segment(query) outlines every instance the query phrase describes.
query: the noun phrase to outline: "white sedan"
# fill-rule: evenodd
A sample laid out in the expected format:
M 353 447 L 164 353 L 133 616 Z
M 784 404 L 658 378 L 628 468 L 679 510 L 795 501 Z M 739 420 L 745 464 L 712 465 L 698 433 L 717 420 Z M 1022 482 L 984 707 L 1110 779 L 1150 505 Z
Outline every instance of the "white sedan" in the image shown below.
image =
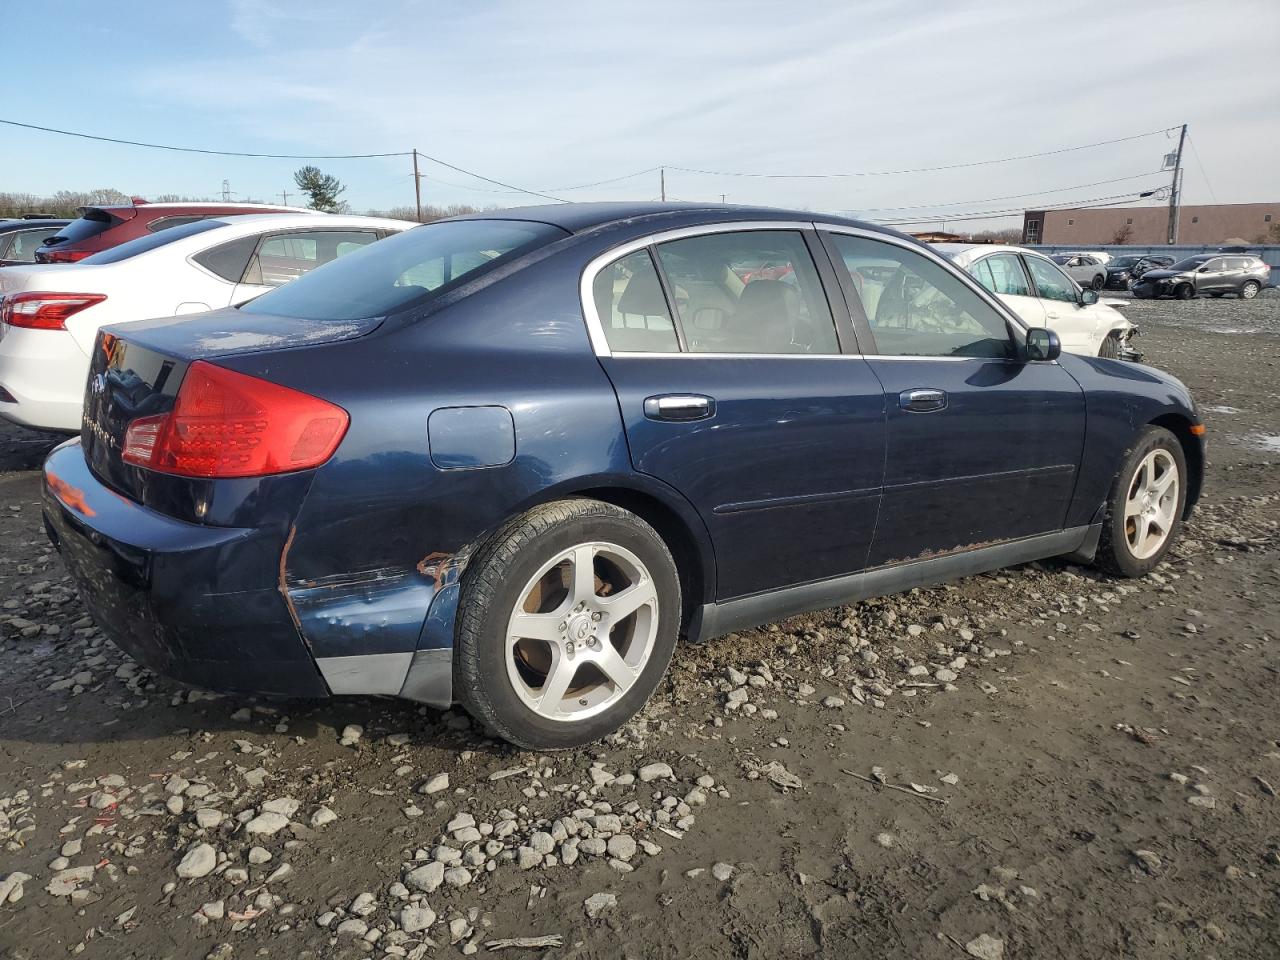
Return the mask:
M 1130 343 L 1138 328 L 1115 308 L 1128 305 L 1128 301 L 1115 299 L 1100 301 L 1096 291 L 1084 289 L 1048 257 L 1025 248 L 999 245 L 936 244 L 933 248 L 971 274 L 979 283 L 998 296 L 1031 327 L 1049 327 L 1058 333 L 1063 350 L 1084 355 L 1136 360 L 1141 356 Z
M 199 312 L 237 305 L 360 247 L 418 225 L 407 221 L 354 216 L 299 213 L 218 217 L 178 226 L 119 245 L 71 265 L 16 266 L 0 269 L 0 416 L 25 426 L 56 431 L 79 431 L 84 390 L 97 331 L 104 325 Z

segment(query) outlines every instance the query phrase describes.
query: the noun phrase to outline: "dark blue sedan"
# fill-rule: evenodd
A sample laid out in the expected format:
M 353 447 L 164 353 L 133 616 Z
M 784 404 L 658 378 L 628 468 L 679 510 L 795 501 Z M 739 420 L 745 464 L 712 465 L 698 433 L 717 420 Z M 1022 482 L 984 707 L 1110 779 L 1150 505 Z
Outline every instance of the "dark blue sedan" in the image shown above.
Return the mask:
M 312 697 L 385 693 L 440 706 L 457 702 L 514 744 L 561 749 L 600 738 L 631 718 L 658 685 L 679 638 L 705 639 L 797 613 L 1042 558 L 1070 555 L 1128 577 L 1147 574 L 1165 555 L 1201 491 L 1205 430 L 1185 387 L 1149 366 L 1061 353 L 1052 331 L 1029 328 L 974 280 L 908 236 L 855 221 L 767 209 L 691 205 L 593 204 L 529 208 L 435 222 L 352 253 L 241 308 L 110 328 L 97 341 L 80 438 L 57 449 L 45 464 L 45 522 L 95 617 L 115 642 L 158 672 L 216 690 Z

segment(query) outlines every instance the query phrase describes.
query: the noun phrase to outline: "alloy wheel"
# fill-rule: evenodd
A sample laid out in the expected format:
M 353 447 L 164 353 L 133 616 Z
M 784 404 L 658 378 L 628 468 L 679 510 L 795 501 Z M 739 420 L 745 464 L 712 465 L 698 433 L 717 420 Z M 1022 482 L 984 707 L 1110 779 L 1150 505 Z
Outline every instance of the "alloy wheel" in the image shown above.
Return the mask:
M 525 705 L 539 716 L 556 721 L 580 721 L 604 711 L 626 694 L 639 678 L 655 646 L 659 621 L 659 599 L 650 573 L 635 554 L 615 543 L 593 542 L 576 545 L 552 557 L 526 584 L 508 621 L 506 641 L 506 667 L 511 686 Z
M 1177 464 L 1170 452 L 1159 447 L 1143 458 L 1133 476 L 1125 503 L 1124 530 L 1129 551 L 1135 559 L 1142 560 L 1152 557 L 1164 546 L 1173 528 L 1179 501 L 1179 473 Z

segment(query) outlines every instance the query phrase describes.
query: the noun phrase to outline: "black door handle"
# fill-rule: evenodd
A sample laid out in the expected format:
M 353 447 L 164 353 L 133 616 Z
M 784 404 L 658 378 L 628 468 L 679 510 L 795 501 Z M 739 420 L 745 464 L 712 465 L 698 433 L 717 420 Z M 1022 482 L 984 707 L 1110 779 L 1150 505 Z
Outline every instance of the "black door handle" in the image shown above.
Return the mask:
M 713 398 L 700 395 L 671 395 L 653 396 L 645 399 L 643 406 L 644 414 L 649 419 L 667 421 L 694 421 L 708 418 L 714 415 L 715 405 Z
M 900 392 L 899 400 L 901 408 L 909 412 L 935 412 L 945 409 L 948 404 L 948 397 L 946 392 L 938 389 L 928 388 L 916 388 Z

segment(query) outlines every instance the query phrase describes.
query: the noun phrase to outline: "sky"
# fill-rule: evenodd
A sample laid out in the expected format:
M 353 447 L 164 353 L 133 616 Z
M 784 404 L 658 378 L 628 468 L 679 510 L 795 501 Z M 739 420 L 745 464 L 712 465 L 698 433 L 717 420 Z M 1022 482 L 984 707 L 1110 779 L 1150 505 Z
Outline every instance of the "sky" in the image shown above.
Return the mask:
M 1170 182 L 1161 158 L 1176 147 L 1176 126 L 1189 123 L 1184 182 L 1185 203 L 1271 201 L 1280 196 L 1280 10 L 1274 0 L 1170 1 L 1154 5 L 1088 0 L 1067 3 L 1020 0 L 811 0 L 802 4 L 732 0 L 652 0 L 624 5 L 575 0 L 373 0 L 206 0 L 200 3 L 70 0 L 41 4 L 1 0 L 7 78 L 0 118 L 130 140 L 255 153 L 336 154 L 418 151 L 486 177 L 567 200 L 657 199 L 664 165 L 668 199 L 757 203 L 973 229 L 1021 221 L 984 215 L 1052 204 L 1125 201 Z M 299 202 L 291 174 L 306 161 L 203 156 L 108 144 L 0 125 L 0 191 L 32 192 L 113 187 L 134 195 L 220 196 L 225 178 L 234 198 Z M 348 185 L 344 197 L 356 212 L 413 204 L 412 166 L 409 157 L 313 161 Z M 542 201 L 422 160 L 424 203 L 509 206 Z M 890 175 L 865 175 L 1015 157 L 1130 137 L 1122 142 L 1017 161 Z

